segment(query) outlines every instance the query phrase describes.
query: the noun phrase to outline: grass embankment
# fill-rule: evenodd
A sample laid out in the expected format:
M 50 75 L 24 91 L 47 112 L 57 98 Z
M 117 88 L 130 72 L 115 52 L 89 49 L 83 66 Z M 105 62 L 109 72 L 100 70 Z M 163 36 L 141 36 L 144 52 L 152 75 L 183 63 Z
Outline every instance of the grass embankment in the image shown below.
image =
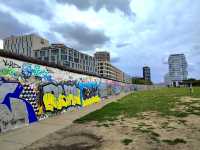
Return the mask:
M 108 104 L 101 109 L 93 112 L 81 118 L 74 121 L 76 123 L 82 123 L 90 121 L 100 121 L 98 122 L 109 120 L 109 121 L 116 120 L 118 116 L 122 115 L 126 117 L 133 117 L 137 115 L 138 113 L 148 111 L 157 111 L 161 113 L 161 115 L 172 115 L 178 117 L 183 117 L 188 115 L 188 113 L 186 112 L 176 111 L 172 111 L 172 107 L 173 109 L 175 107 L 177 102 L 179 102 L 180 98 L 186 96 L 190 96 L 189 89 L 187 88 L 161 88 L 163 89 L 159 89 L 148 91 L 142 91 L 133 93 L 127 96 L 116 102 L 113 102 Z M 200 97 L 200 88 L 194 88 L 194 93 L 193 91 L 192 97 Z

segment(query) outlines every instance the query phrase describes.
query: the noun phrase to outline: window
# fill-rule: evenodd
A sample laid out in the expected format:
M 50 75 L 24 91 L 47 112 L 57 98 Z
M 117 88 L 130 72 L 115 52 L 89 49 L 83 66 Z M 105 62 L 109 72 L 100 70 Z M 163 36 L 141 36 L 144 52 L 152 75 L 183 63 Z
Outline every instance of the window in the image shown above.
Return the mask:
M 78 57 L 78 54 L 75 50 L 74 53 L 74 57 Z
M 51 61 L 54 61 L 55 63 L 55 56 L 51 56 Z
M 57 55 L 58 51 L 57 49 L 53 49 L 55 50 L 51 50 L 51 54 L 53 55 Z
M 63 64 L 64 66 L 69 67 L 70 67 L 70 63 L 68 61 L 64 61 Z
M 61 60 L 68 60 L 68 56 L 66 55 L 61 55 Z
M 82 53 L 81 55 L 81 59 L 83 59 L 84 55 Z
M 73 57 L 71 56 L 69 56 L 69 61 L 73 61 Z
M 77 63 L 79 63 L 79 59 L 78 58 L 74 58 L 74 62 Z
M 44 60 L 47 61 L 48 61 L 48 57 L 44 57 Z
M 38 53 L 36 51 L 35 53 L 35 57 L 37 58 L 38 57 Z
M 88 60 L 88 56 L 86 54 L 85 56 L 85 60 Z
M 40 43 L 43 44 L 44 44 L 44 39 L 41 39 Z
M 40 57 L 45 56 L 45 51 L 40 51 L 40 56 L 42 56 Z
M 61 49 L 61 54 L 65 54 L 66 53 L 64 49 Z

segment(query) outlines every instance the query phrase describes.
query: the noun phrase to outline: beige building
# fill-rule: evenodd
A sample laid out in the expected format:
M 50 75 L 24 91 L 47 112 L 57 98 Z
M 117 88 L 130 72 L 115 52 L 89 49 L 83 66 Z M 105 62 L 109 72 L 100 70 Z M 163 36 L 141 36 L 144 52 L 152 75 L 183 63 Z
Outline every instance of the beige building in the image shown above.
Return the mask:
M 106 61 L 110 62 L 110 53 L 105 51 L 101 51 L 103 52 L 96 52 L 94 55 L 95 59 L 98 61 Z
M 94 55 L 94 56 L 97 61 L 97 72 L 100 76 L 115 80 L 128 83 L 129 83 L 133 82 L 131 81 L 131 77 L 116 67 L 111 64 L 110 60 L 110 56 L 109 52 L 102 51 L 104 52 L 96 52 Z
M 106 61 L 98 61 L 97 64 L 97 70 L 99 75 L 103 77 L 109 78 L 114 80 L 123 81 L 123 72 L 114 66 L 110 63 Z
M 27 35 L 15 36 L 11 36 L 4 39 L 3 40 L 3 44 L 4 50 L 12 52 L 17 54 L 21 54 L 27 56 L 34 56 L 34 50 L 41 49 L 43 47 L 48 47 L 49 45 L 49 41 L 35 34 L 29 34 Z

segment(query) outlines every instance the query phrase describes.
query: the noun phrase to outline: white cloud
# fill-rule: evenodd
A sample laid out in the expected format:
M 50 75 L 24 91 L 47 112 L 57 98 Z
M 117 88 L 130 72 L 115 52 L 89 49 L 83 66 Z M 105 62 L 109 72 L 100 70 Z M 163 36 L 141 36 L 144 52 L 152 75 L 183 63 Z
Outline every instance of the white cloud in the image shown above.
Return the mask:
M 90 9 L 86 11 L 81 11 L 79 10 L 74 6 L 66 4 L 57 4 L 54 9 L 55 11 L 55 15 L 52 21 L 52 22 L 61 23 L 81 23 L 86 25 L 91 28 L 95 29 L 100 28 L 103 24 L 103 22 L 99 19 L 97 18 L 97 14 L 94 10 Z

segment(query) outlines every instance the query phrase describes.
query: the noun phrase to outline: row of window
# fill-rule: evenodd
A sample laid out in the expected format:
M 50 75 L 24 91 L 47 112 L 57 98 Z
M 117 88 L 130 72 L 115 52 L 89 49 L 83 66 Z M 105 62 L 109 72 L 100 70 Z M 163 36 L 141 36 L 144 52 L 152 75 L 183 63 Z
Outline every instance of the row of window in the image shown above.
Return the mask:
M 7 39 L 3 42 L 6 42 L 4 43 L 9 45 L 10 44 L 17 43 L 21 43 L 25 42 L 32 41 L 32 37 L 30 36 L 20 36 L 22 37 L 12 38 Z
M 68 55 L 61 55 L 61 61 L 69 61 L 77 63 L 79 63 L 92 66 L 93 65 L 95 65 L 95 61 L 94 60 L 88 61 L 83 59 L 73 58 L 72 56 Z M 47 51 L 37 51 L 36 50 L 35 55 L 36 58 L 41 57 L 47 57 L 49 56 L 49 52 Z M 53 60 L 53 62 L 55 58 L 53 57 L 57 57 L 58 61 L 59 60 L 59 56 L 58 54 L 54 55 L 51 53 L 52 54 L 51 56 L 51 60 Z
M 29 42 L 16 43 L 14 44 L 15 43 L 10 44 L 8 43 L 4 45 L 4 49 L 11 50 L 13 50 L 17 52 L 18 53 L 20 52 L 18 51 L 22 51 L 20 50 L 25 51 L 22 49 L 27 49 L 29 51 L 30 50 L 32 46 L 32 42 L 31 41 Z M 24 52 L 23 53 L 24 55 Z
M 61 55 L 68 55 L 78 59 L 82 59 L 90 61 L 94 60 L 94 59 L 93 57 L 79 52 L 73 49 L 69 48 L 51 48 L 45 49 L 47 48 L 42 48 L 42 51 L 51 51 L 51 54 L 54 55 L 60 54 L 61 51 Z

